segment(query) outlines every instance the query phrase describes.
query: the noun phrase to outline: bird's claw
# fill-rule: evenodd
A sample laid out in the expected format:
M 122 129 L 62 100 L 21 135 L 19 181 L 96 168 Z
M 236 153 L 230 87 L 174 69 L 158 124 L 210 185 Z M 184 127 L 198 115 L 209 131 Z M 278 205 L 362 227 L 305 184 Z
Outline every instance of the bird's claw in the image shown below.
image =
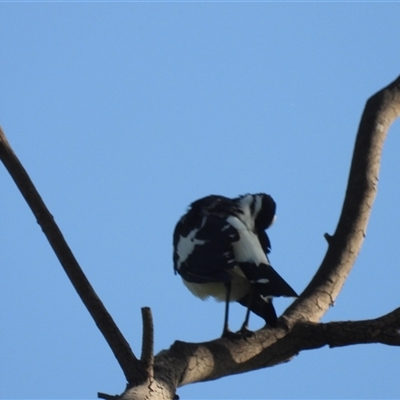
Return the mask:
M 244 340 L 248 340 L 246 339 L 252 337 L 256 334 L 255 333 L 247 328 L 248 327 L 244 325 L 238 332 L 242 337 Z
M 238 340 L 246 340 L 249 338 L 254 336 L 254 332 L 250 331 L 246 326 L 243 326 L 239 331 L 235 332 L 233 332 L 229 330 L 225 330 L 222 335 L 222 338 L 224 338 L 235 341 Z

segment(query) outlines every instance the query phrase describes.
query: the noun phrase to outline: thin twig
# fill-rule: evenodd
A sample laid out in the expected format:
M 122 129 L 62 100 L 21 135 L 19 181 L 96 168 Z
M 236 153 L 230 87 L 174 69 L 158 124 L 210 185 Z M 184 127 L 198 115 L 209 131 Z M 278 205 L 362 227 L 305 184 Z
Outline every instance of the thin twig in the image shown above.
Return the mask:
M 142 343 L 142 347 L 141 360 L 145 367 L 149 380 L 152 380 L 154 376 L 154 328 L 151 310 L 149 307 L 144 307 L 141 309 L 142 313 L 143 328 Z

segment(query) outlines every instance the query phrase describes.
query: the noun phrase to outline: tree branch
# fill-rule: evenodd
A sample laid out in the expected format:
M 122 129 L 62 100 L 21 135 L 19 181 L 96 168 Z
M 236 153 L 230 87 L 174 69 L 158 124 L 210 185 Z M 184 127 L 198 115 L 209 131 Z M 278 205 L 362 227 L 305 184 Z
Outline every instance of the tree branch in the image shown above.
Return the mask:
M 333 322 L 325 324 L 317 324 L 312 335 L 318 338 L 318 334 L 323 337 L 325 341 L 324 345 L 328 345 L 332 348 L 336 347 L 340 347 L 358 344 L 379 343 L 394 346 L 400 346 L 400 307 L 393 311 L 379 318 L 372 320 Z
M 61 264 L 78 294 L 94 320 L 96 324 L 108 343 L 123 371 L 128 382 L 131 383 L 141 381 L 147 378 L 141 363 L 137 360 L 128 343 L 90 284 L 83 272 L 49 211 L 40 196 L 27 173 L 10 146 L 3 131 L 0 126 L 0 158 L 31 209 Z
M 288 361 L 303 350 L 316 348 L 328 345 L 332 347 L 366 343 L 381 343 L 399 346 L 399 309 L 377 320 L 349 322 L 334 322 L 327 324 L 316 324 L 325 313 L 338 295 L 348 275 L 361 248 L 374 199 L 376 194 L 382 147 L 389 127 L 400 114 L 400 76 L 395 81 L 374 95 L 368 100 L 362 116 L 356 140 L 343 209 L 334 235 L 324 235 L 328 243 L 328 250 L 322 263 L 315 276 L 302 294 L 286 311 L 280 319 L 277 329 L 267 328 L 256 332 L 255 336 L 245 341 L 234 342 L 224 339 L 199 344 L 175 342 L 169 350 L 162 352 L 155 357 L 155 380 L 167 380 L 176 387 L 191 383 L 215 379 L 226 376 L 276 365 Z M 123 399 L 140 398 L 128 389 L 122 396 Z
M 325 346 L 334 347 L 362 344 L 377 343 L 396 346 L 400 346 L 400 307 L 390 313 L 379 318 L 370 320 L 318 323 L 298 321 L 294 328 L 289 332 L 285 328 L 279 327 L 274 329 L 268 328 L 256 332 L 255 336 L 247 340 L 233 341 L 226 339 L 220 339 L 204 343 L 193 343 L 175 342 L 169 350 L 162 352 L 155 357 L 155 380 L 165 379 L 166 374 L 180 386 L 194 382 L 214 380 L 226 376 L 274 366 L 289 361 L 302 351 L 320 348 Z M 131 399 L 136 398 L 129 389 L 120 398 L 125 399 Z
M 141 311 L 142 311 L 143 330 L 142 337 L 142 345 L 141 362 L 143 363 L 148 379 L 152 380 L 154 376 L 154 329 L 152 315 L 150 307 L 143 307 Z
M 328 244 L 328 250 L 315 276 L 299 298 L 286 311 L 283 316 L 292 325 L 298 320 L 303 320 L 317 322 L 334 302 L 352 268 L 361 248 L 366 232 L 368 222 L 377 190 L 378 178 L 383 144 L 390 126 L 400 114 L 400 75 L 396 80 L 375 94 L 367 102 L 360 123 L 355 144 L 344 204 L 336 230 L 333 236 L 325 234 Z
M 125 392 L 120 397 L 101 394 L 103 398 L 144 399 L 174 398 L 176 388 L 186 384 L 215 379 L 225 376 L 272 366 L 288 361 L 302 351 L 326 346 L 335 347 L 366 343 L 380 343 L 400 347 L 400 308 L 375 320 L 336 322 L 321 324 L 317 323 L 338 295 L 351 269 L 363 243 L 372 206 L 376 194 L 382 147 L 389 127 L 400 114 L 400 76 L 395 81 L 374 95 L 367 101 L 358 131 L 343 208 L 335 233 L 331 235 L 325 234 L 329 249 L 317 272 L 303 293 L 285 312 L 279 320 L 276 328 L 264 328 L 248 339 L 234 341 L 223 338 L 205 343 L 193 343 L 175 342 L 170 348 L 153 357 L 153 325 L 149 309 L 143 309 L 143 339 L 141 361 L 137 360 L 128 345 L 90 286 L 49 213 L 23 169 L 9 147 L 2 132 L 0 136 L 0 156 L 27 201 L 79 294 L 106 338 L 121 366 L 129 383 Z

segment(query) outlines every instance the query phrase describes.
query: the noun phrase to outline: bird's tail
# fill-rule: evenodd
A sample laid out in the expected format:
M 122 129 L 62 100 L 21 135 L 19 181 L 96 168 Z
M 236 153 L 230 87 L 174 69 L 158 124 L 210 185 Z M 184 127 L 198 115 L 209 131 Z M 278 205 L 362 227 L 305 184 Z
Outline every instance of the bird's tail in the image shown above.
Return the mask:
M 297 293 L 294 290 L 269 264 L 261 264 L 257 266 L 252 263 L 239 263 L 240 267 L 252 286 L 252 291 L 238 302 L 244 306 L 249 308 L 252 312 L 264 319 L 267 324 L 271 326 L 276 326 L 277 320 L 277 316 L 272 301 L 272 297 L 298 297 Z
M 252 312 L 260 317 L 264 320 L 267 325 L 275 327 L 277 324 L 277 316 L 272 302 L 272 298 L 267 298 L 261 297 L 261 295 L 255 292 L 252 296 L 248 295 L 237 301 L 242 305 L 249 308 Z
M 282 297 L 280 296 L 289 297 L 298 297 L 297 293 L 293 289 L 273 268 L 271 265 L 265 264 L 256 265 L 248 262 L 244 262 L 239 264 L 239 265 L 249 282 L 255 286 L 257 292 L 263 296 Z

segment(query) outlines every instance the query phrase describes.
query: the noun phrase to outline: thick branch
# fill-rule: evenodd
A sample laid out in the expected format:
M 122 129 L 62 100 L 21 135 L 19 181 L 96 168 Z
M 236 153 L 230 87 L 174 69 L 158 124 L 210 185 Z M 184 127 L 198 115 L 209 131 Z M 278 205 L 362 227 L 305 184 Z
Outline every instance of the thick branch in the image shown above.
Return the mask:
M 299 299 L 285 312 L 284 316 L 292 325 L 298 320 L 319 321 L 336 298 L 349 274 L 363 243 L 372 206 L 376 195 L 381 155 L 383 144 L 390 126 L 400 114 L 400 75 L 395 81 L 371 97 L 367 102 L 360 123 L 355 145 L 344 203 L 336 231 L 328 240 L 329 247 L 325 257 L 318 271 Z
M 362 118 L 357 136 L 346 194 L 341 216 L 335 234 L 328 239 L 329 248 L 319 270 L 300 298 L 286 311 L 278 327 L 274 329 L 268 328 L 257 332 L 255 336 L 245 341 L 234 342 L 223 339 L 201 344 L 194 344 L 177 342 L 167 351 L 161 352 L 155 359 L 155 381 L 166 379 L 177 387 L 194 382 L 216 379 L 221 377 L 276 365 L 289 360 L 303 350 L 316 348 L 328 345 L 332 347 L 366 343 L 379 343 L 399 345 L 399 310 L 378 319 L 369 321 L 343 322 L 324 324 L 316 324 L 336 298 L 348 275 L 360 250 L 365 234 L 370 212 L 376 193 L 382 146 L 390 125 L 400 114 L 400 76 L 391 84 L 370 98 L 367 103 Z M 122 397 L 130 399 L 133 393 L 128 390 Z
M 400 307 L 390 313 L 374 320 L 351 321 L 339 322 L 333 322 L 325 324 L 316 324 L 309 332 L 315 341 L 320 336 L 323 341 L 323 345 L 327 345 L 332 348 L 335 347 L 340 347 L 358 344 L 379 343 L 387 345 L 400 346 Z
M 31 209 L 61 264 L 78 294 L 111 348 L 125 375 L 128 382 L 135 382 L 140 381 L 146 378 L 141 364 L 136 358 L 127 342 L 117 326 L 90 284 L 79 265 L 53 218 L 36 189 L 24 168 L 14 153 L 8 142 L 2 129 L 0 127 L 0 158 L 13 179 Z
M 284 328 L 266 329 L 257 332 L 255 336 L 247 341 L 230 341 L 226 339 L 220 339 L 210 342 L 197 344 L 193 343 L 175 342 L 168 351 L 164 351 L 155 357 L 155 380 L 164 380 L 167 375 L 180 386 L 193 382 L 213 380 L 226 376 L 274 366 L 288 361 L 302 351 L 320 348 L 324 346 L 336 347 L 359 344 L 378 343 L 389 345 L 400 346 L 400 308 L 384 316 L 376 319 L 359 321 L 331 322 L 325 324 L 299 321 L 289 334 Z M 122 395 L 122 399 L 130 399 L 139 398 L 134 395 L 136 389 L 128 390 Z

